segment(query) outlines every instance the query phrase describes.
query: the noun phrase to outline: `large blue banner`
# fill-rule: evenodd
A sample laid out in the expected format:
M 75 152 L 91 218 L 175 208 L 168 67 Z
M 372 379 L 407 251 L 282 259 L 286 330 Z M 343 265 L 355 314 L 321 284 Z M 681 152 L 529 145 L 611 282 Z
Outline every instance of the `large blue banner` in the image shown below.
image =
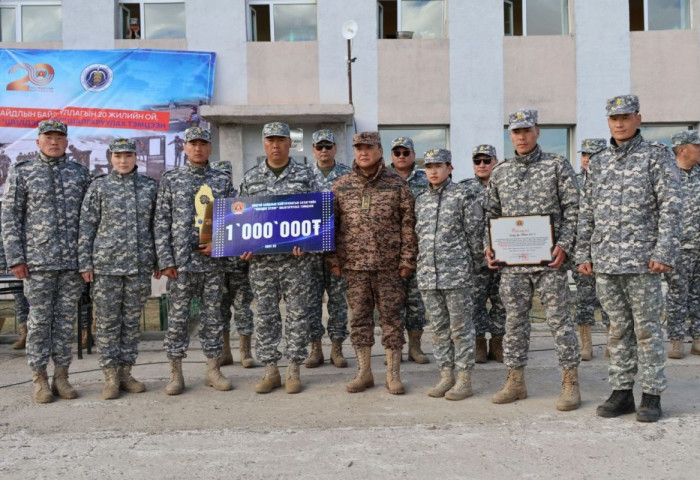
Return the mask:
M 213 247 L 212 252 L 213 257 L 236 256 L 248 252 L 256 254 L 289 253 L 295 246 L 306 252 L 321 251 L 331 251 L 335 249 L 334 236 L 333 192 L 318 192 L 317 193 L 243 197 L 220 199 L 214 200 L 213 237 Z

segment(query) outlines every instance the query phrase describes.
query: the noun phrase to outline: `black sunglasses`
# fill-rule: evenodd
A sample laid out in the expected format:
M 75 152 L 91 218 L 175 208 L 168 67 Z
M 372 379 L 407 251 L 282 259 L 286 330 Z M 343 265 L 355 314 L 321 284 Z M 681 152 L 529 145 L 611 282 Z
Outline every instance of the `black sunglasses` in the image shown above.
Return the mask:
M 487 158 L 481 159 L 475 158 L 474 160 L 473 158 L 473 163 L 478 166 L 479 165 L 481 165 L 482 161 L 485 165 L 489 165 L 490 164 L 492 160 L 491 158 Z
M 401 151 L 395 150 L 391 152 L 393 153 L 392 154 L 397 157 L 409 157 L 411 154 L 411 152 L 407 150 Z
M 314 148 L 319 151 L 327 150 L 331 150 L 335 145 L 323 144 L 319 145 L 314 145 Z

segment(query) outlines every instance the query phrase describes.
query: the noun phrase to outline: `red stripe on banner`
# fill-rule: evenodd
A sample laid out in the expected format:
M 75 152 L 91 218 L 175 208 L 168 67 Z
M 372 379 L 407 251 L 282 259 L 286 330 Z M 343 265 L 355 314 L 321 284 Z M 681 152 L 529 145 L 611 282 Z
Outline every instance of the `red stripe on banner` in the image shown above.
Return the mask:
M 166 112 L 86 108 L 76 107 L 67 107 L 63 109 L 24 108 L 16 107 L 0 107 L 0 127 L 23 128 L 36 128 L 40 121 L 48 119 L 60 120 L 70 126 L 101 128 L 116 128 L 145 130 L 168 131 L 169 127 L 170 113 Z

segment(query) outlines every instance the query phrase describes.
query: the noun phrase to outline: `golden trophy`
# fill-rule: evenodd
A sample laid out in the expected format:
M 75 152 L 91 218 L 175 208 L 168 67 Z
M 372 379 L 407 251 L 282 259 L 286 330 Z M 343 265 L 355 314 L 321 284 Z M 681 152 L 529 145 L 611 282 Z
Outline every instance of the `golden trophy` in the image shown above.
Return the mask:
M 213 215 L 214 197 L 211 187 L 205 184 L 201 186 L 195 196 L 195 210 L 196 214 L 194 220 L 195 227 L 199 233 L 199 242 L 192 245 L 193 250 L 201 250 L 200 245 L 212 243 L 213 233 Z

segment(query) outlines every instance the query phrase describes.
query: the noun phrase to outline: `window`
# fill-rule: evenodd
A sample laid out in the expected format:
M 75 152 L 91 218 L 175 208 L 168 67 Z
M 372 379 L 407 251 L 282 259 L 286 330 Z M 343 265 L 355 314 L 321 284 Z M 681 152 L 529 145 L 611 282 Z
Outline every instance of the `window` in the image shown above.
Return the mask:
M 120 2 L 120 12 L 121 38 L 128 39 L 152 39 L 175 38 L 185 38 L 185 1 L 161 0 L 149 0 L 138 2 Z
M 540 134 L 538 143 L 544 152 L 557 154 L 569 159 L 571 154 L 571 130 L 567 127 L 540 126 Z M 505 153 L 504 158 L 514 156 L 514 149 L 511 141 L 509 132 L 507 126 L 504 130 L 504 137 Z
M 380 127 L 379 129 L 382 142 L 384 160 L 387 165 L 391 165 L 391 144 L 394 139 L 400 136 L 406 136 L 411 138 L 414 143 L 414 149 L 416 153 L 416 165 L 423 169 L 423 156 L 426 151 L 433 148 L 449 148 L 448 143 L 448 131 L 447 127 L 427 127 L 411 126 L 409 127 Z
M 0 1 L 0 42 L 25 42 L 62 41 L 62 9 L 59 1 Z
M 648 125 L 642 125 L 640 128 L 641 133 L 645 140 L 654 141 L 665 144 L 670 148 L 671 146 L 670 137 L 674 134 L 682 130 L 692 130 L 694 126 L 686 124 L 670 124 L 656 125 L 650 124 Z
M 248 5 L 248 40 L 256 42 L 261 41 L 286 41 L 290 42 L 307 41 L 317 41 L 317 8 L 316 1 L 292 0 L 249 0 Z
M 629 0 L 630 31 L 667 30 L 690 29 L 690 9 L 689 0 Z
M 569 23 L 568 0 L 504 0 L 504 35 L 509 36 L 534 35 L 569 35 Z
M 424 38 L 443 38 L 445 34 L 445 0 L 379 0 L 377 4 L 378 12 L 378 38 Z

